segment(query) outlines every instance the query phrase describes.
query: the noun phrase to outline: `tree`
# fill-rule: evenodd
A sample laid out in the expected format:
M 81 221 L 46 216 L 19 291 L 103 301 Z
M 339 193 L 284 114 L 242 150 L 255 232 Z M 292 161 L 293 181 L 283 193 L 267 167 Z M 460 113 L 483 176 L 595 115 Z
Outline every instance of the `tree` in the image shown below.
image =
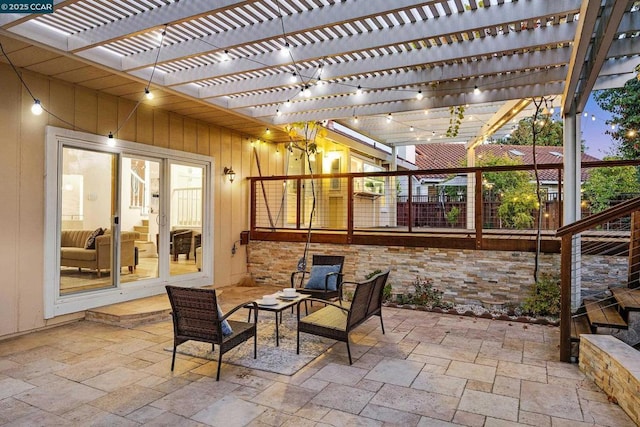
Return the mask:
M 536 124 L 538 131 L 536 138 L 536 144 L 542 146 L 563 146 L 563 125 L 562 121 L 557 121 L 547 118 L 544 123 Z M 533 139 L 532 124 L 534 119 L 533 117 L 528 117 L 519 121 L 517 126 L 509 137 L 503 138 L 495 141 L 500 144 L 513 145 L 533 145 Z
M 634 78 L 625 83 L 624 87 L 618 88 L 595 91 L 594 96 L 597 103 L 602 109 L 611 113 L 611 119 L 606 121 L 607 125 L 615 127 L 606 131 L 617 143 L 616 150 L 616 154 L 625 159 L 637 159 L 640 155 L 640 79 Z
M 484 178 L 493 191 L 501 197 L 500 207 L 498 209 L 498 214 L 501 220 L 506 226 L 520 229 L 532 227 L 534 220 L 532 212 L 538 207 L 538 203 L 533 184 L 530 181 L 530 175 L 525 171 L 509 171 L 507 172 L 488 172 L 484 174 Z M 521 159 L 513 159 L 506 155 L 501 157 L 490 155 L 478 162 L 480 166 L 522 165 Z
M 611 206 L 611 201 L 616 199 L 625 194 L 640 192 L 640 185 L 636 168 L 631 166 L 620 166 L 618 167 L 603 167 L 592 170 L 589 176 L 583 185 L 583 191 L 584 197 L 590 204 L 591 213 L 594 214 L 603 211 Z M 616 160 L 616 157 L 605 157 L 605 160 Z

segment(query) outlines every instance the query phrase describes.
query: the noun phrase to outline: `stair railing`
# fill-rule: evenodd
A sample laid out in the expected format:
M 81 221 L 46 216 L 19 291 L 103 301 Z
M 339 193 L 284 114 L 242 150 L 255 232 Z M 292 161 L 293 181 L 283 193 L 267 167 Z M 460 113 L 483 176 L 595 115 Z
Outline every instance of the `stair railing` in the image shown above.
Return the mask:
M 557 230 L 556 237 L 561 237 L 561 284 L 560 319 L 560 360 L 564 362 L 571 362 L 571 300 L 572 266 L 573 241 L 575 236 L 583 232 L 598 226 L 636 212 L 640 211 L 640 196 L 614 206 L 601 212 L 562 227 Z M 630 258 L 637 255 L 632 254 L 630 247 Z M 629 271 L 630 280 L 633 272 Z

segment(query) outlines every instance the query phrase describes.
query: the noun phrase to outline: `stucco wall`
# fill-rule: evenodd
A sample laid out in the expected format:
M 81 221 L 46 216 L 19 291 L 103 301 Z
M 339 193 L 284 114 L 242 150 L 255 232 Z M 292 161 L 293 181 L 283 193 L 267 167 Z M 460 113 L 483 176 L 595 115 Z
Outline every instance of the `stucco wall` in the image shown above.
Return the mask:
M 33 101 L 9 66 L 0 63 L 0 92 L 2 96 L 0 107 L 0 201 L 0 215 L 3 232 L 0 246 L 0 337 L 44 327 L 74 316 L 45 321 L 43 315 L 44 174 L 45 138 L 45 126 L 49 125 L 103 135 L 119 127 L 135 106 L 135 102 L 121 98 L 100 93 L 23 70 L 24 81 L 44 106 L 62 120 L 44 113 L 36 117 L 29 111 Z M 119 130 L 118 138 L 150 145 L 211 156 L 214 160 L 213 180 L 215 285 L 224 285 L 234 283 L 245 275 L 246 267 L 243 245 L 234 257 L 231 253 L 233 242 L 239 239 L 240 232 L 247 229 L 248 184 L 244 177 L 257 174 L 251 147 L 247 138 L 239 134 L 154 107 L 164 101 L 158 95 L 153 101 L 144 101 L 126 124 Z M 262 144 L 258 147 L 261 157 L 262 172 L 270 175 L 282 172 L 281 157 L 269 155 L 275 149 L 269 144 Z M 231 164 L 238 176 L 232 185 L 227 181 L 221 171 Z
M 395 294 L 414 290 L 411 284 L 417 276 L 433 279 L 434 286 L 444 291 L 446 301 L 457 303 L 507 302 L 518 303 L 526 296 L 533 282 L 534 254 L 525 252 L 456 250 L 449 249 L 319 244 L 310 244 L 308 262 L 310 268 L 312 254 L 345 255 L 345 280 L 356 281 L 364 279 L 366 275 L 378 269 L 391 268 L 389 281 Z M 304 243 L 273 242 L 251 241 L 249 249 L 249 270 L 257 283 L 280 283 L 286 287 L 290 282 L 290 273 L 296 270 L 297 261 L 304 255 Z M 583 289 L 600 290 L 612 285 L 626 282 L 627 261 L 626 257 L 605 257 L 583 256 Z M 540 272 L 560 272 L 560 258 L 558 254 L 540 256 Z

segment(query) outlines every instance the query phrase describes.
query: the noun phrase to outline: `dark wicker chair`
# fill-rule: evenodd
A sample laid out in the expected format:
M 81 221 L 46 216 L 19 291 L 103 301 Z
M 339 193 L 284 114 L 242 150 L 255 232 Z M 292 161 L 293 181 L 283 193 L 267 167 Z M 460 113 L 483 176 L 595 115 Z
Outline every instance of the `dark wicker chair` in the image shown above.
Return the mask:
M 189 340 L 193 340 L 212 344 L 212 351 L 215 351 L 215 344 L 219 346 L 219 354 L 216 380 L 219 381 L 222 355 L 252 337 L 254 338 L 254 358 L 257 358 L 257 319 L 258 307 L 255 302 L 249 302 L 238 305 L 221 317 L 218 314 L 216 293 L 214 289 L 187 288 L 172 286 L 166 286 L 167 293 L 171 304 L 174 329 L 174 340 L 171 372 L 174 368 L 177 346 Z M 231 320 L 227 318 L 242 307 L 253 308 L 254 318 L 254 323 Z M 224 336 L 222 332 L 222 323 L 224 319 L 228 321 L 233 331 L 230 335 Z
M 291 274 L 291 287 L 298 288 L 298 292 L 311 295 L 314 298 L 325 300 L 342 299 L 342 291 L 344 256 L 324 255 L 313 255 L 312 260 L 312 266 L 319 266 L 340 265 L 339 272 L 327 274 L 324 279 L 325 283 L 324 289 L 305 289 L 305 278 L 310 275 L 310 271 L 296 271 Z M 337 283 L 336 290 L 332 290 L 328 289 L 329 280 L 332 276 L 336 277 Z
M 297 352 L 299 355 L 300 345 L 300 333 L 302 332 L 337 340 L 346 343 L 350 366 L 352 361 L 349 343 L 349 335 L 351 331 L 372 316 L 376 315 L 380 317 L 382 332 L 385 333 L 382 315 L 382 308 L 383 292 L 389 273 L 389 269 L 363 282 L 357 283 L 355 289 L 352 301 L 348 302 L 340 300 L 335 303 L 319 300 L 327 305 L 304 318 L 300 318 L 300 306 L 303 301 L 298 302 L 297 317 L 298 321 L 297 334 Z

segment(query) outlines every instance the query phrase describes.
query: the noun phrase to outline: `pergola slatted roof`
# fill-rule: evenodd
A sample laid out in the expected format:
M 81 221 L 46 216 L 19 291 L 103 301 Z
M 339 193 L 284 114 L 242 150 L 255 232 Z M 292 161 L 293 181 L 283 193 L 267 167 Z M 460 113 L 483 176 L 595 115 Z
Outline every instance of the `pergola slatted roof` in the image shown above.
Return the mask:
M 131 86 L 116 78 L 123 88 L 109 87 L 100 72 L 95 82 L 72 70 L 54 69 L 54 64 L 26 60 L 19 66 L 138 100 L 153 75 L 150 87 L 191 101 L 195 119 L 217 115 L 201 113 L 203 105 L 220 114 L 220 123 L 229 123 L 228 115 L 236 116 L 239 130 L 311 120 L 331 120 L 356 129 L 377 140 L 392 145 L 429 142 L 414 135 L 417 128 L 443 141 L 465 142 L 479 138 L 490 128 L 503 135 L 511 130 L 510 126 L 500 128 L 494 125 L 505 118 L 497 112 L 528 98 L 548 95 L 566 110 L 575 101 L 581 111 L 591 90 L 619 86 L 634 75 L 640 52 L 634 39 L 640 34 L 639 1 L 537 0 L 393 0 L 342 1 L 324 0 L 252 0 L 223 2 L 159 0 L 56 0 L 56 13 L 41 15 L 0 15 L 2 39 L 16 39 L 76 60 L 78 69 L 93 66 L 138 83 Z M 463 122 L 457 139 L 444 138 L 449 107 L 465 106 L 467 115 L 478 119 Z M 386 124 L 389 113 L 404 132 Z M 287 134 L 275 132 L 270 138 L 284 141 Z M 472 92 L 476 86 L 482 90 L 478 96 Z M 307 97 L 302 93 L 305 88 L 312 93 Z M 22 45 L 11 53 L 19 55 Z M 423 110 L 435 110 L 426 116 Z

